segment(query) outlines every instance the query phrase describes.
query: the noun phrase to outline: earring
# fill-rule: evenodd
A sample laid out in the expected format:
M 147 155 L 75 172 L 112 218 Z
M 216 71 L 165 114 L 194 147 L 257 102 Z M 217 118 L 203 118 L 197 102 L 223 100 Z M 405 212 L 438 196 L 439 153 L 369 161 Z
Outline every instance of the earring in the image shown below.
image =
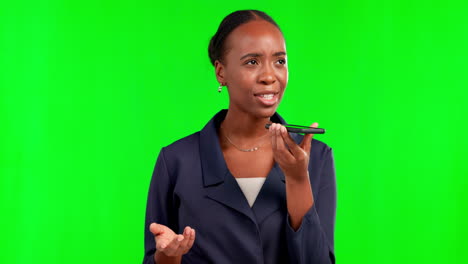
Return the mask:
M 223 85 L 222 84 L 221 82 L 218 88 L 218 92 L 221 93 Z

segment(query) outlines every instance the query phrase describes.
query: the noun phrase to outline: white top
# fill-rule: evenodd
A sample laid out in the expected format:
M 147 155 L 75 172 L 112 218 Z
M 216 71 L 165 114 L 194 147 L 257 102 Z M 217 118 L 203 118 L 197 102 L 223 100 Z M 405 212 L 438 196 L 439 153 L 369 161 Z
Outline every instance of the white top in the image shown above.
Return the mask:
M 254 178 L 234 178 L 238 181 L 237 182 L 245 196 L 248 202 L 250 207 L 252 207 L 266 179 L 266 177 L 256 177 Z

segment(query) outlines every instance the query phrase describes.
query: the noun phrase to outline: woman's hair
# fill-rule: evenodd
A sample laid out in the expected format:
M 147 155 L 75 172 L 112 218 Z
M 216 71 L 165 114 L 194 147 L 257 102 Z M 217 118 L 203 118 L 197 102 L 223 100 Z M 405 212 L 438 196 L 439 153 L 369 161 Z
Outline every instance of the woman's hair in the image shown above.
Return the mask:
M 211 38 L 208 49 L 208 54 L 211 62 L 214 66 L 216 60 L 222 61 L 225 51 L 225 41 L 229 34 L 236 28 L 241 25 L 254 20 L 263 20 L 268 22 L 274 25 L 281 31 L 281 30 L 274 20 L 268 15 L 262 11 L 254 10 L 239 10 L 241 11 L 236 11 L 228 15 L 224 18 L 219 26 L 217 31 L 215 35 Z

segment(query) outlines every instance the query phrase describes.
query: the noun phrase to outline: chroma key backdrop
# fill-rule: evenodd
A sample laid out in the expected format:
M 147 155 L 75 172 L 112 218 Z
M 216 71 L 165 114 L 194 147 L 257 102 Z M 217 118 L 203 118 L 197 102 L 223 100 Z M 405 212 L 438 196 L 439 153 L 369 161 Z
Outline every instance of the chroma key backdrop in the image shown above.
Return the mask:
M 310 124 L 317 121 L 328 132 L 314 137 L 334 148 L 338 194 L 335 237 L 336 263 L 379 264 L 410 263 L 468 263 L 467 235 L 468 119 L 468 10 L 466 1 L 399 0 L 311 1 L 168 1 L 130 0 L 114 1 L 65 0 L 35 1 L 2 1 L 0 10 L 0 263 L 141 263 L 143 255 L 143 238 L 146 197 L 153 168 L 160 148 L 200 129 L 219 110 L 229 105 L 226 90 L 219 94 L 214 72 L 207 55 L 208 42 L 224 16 L 238 9 L 258 9 L 267 12 L 278 22 L 286 38 L 289 69 L 289 84 L 278 112 L 291 124 Z

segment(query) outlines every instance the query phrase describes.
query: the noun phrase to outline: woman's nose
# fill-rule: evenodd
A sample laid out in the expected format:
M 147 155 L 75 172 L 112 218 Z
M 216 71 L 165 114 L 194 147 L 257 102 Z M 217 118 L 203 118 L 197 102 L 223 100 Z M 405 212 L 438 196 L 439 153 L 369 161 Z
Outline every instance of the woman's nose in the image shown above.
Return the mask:
M 270 84 L 274 83 L 276 80 L 275 74 L 274 71 L 271 66 L 264 66 L 261 73 L 260 72 L 259 81 L 260 82 L 267 85 Z

